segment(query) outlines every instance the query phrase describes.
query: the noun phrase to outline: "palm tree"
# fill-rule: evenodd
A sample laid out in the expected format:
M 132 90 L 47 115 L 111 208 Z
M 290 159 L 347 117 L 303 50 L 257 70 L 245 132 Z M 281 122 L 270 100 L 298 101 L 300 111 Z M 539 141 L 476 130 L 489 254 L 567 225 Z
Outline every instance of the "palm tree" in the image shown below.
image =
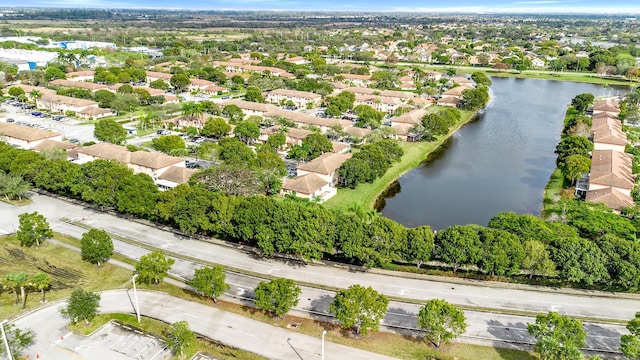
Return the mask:
M 5 280 L 8 286 L 13 289 L 15 296 L 15 304 L 17 305 L 19 301 L 18 290 L 19 290 L 23 301 L 22 308 L 24 309 L 26 306 L 26 302 L 25 287 L 27 286 L 29 279 L 28 275 L 24 273 L 10 273 L 6 275 Z
M 42 292 L 42 303 L 46 302 L 45 295 L 45 290 L 49 288 L 51 280 L 48 274 L 41 272 L 39 272 L 32 277 L 30 285 L 35 289 Z

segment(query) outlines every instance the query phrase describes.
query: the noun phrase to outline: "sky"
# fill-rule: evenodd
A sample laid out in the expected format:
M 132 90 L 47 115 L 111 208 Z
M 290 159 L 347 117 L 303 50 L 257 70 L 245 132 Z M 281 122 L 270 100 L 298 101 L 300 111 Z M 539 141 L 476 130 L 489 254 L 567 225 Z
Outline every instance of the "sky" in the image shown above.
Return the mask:
M 379 0 L 324 0 L 320 1 L 300 0 L 236 0 L 230 1 L 208 0 L 190 0 L 186 1 L 166 0 L 136 0 L 132 1 L 120 0 L 25 0 L 3 4 L 6 0 L 0 0 L 0 6 L 41 7 L 86 8 L 139 8 L 162 9 L 223 10 L 237 10 L 322 11 L 346 11 L 361 12 L 365 11 L 412 12 L 472 12 L 539 13 L 551 13 L 640 14 L 640 0 L 457 0 L 405 0 L 401 1 Z

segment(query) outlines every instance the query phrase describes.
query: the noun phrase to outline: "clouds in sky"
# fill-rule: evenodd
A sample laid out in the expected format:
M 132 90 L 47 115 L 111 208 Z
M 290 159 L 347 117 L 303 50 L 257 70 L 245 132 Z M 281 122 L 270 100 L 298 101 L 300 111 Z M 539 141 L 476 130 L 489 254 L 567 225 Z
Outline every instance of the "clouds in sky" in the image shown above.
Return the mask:
M 607 1 L 591 0 L 450 0 L 446 1 L 438 0 L 405 0 L 401 2 L 393 2 L 386 0 L 357 0 L 353 1 L 333 0 L 318 1 L 298 0 L 236 0 L 231 2 L 216 0 L 190 0 L 186 2 L 178 2 L 174 0 L 138 0 L 134 1 L 116 0 L 24 0 L 11 6 L 30 7 L 96 8 L 137 8 L 160 9 L 174 9 L 181 8 L 199 10 L 302 10 L 325 11 L 359 11 L 363 12 L 380 11 L 427 12 L 558 12 L 587 13 L 640 13 L 640 1 L 634 0 L 611 0 Z

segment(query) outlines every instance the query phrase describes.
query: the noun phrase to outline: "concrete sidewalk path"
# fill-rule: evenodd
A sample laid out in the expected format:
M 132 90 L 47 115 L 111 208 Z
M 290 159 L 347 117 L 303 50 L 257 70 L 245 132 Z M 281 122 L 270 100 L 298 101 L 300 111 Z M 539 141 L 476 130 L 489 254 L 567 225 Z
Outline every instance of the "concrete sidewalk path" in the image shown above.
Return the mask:
M 177 298 L 161 292 L 145 291 L 138 291 L 138 299 L 142 315 L 171 323 L 183 320 L 188 321 L 191 329 L 195 332 L 229 346 L 249 351 L 271 359 L 286 360 L 312 360 L 321 359 L 321 333 L 317 337 L 313 337 L 260 322 L 235 314 L 219 310 L 214 307 Z M 40 359 L 53 360 L 86 359 L 80 354 L 59 346 L 69 334 L 65 327 L 69 320 L 60 315 L 59 308 L 65 304 L 59 302 L 28 314 L 13 322 L 20 328 L 30 327 L 36 334 L 36 342 L 25 352 L 33 359 L 37 353 Z M 116 290 L 101 292 L 100 313 L 135 313 L 133 289 L 127 290 Z M 325 359 L 381 360 L 394 358 L 325 341 Z

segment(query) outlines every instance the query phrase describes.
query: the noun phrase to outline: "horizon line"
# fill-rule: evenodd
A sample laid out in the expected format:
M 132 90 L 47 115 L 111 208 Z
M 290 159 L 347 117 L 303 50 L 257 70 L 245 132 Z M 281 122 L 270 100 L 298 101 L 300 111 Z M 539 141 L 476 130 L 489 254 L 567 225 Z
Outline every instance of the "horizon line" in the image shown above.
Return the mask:
M 205 12 L 211 11 L 226 12 L 240 11 L 245 12 L 258 12 L 263 11 L 286 13 L 302 12 L 307 13 L 324 13 L 337 14 L 341 13 L 380 14 L 431 14 L 436 13 L 440 14 L 491 15 L 499 14 L 522 15 L 596 15 L 605 16 L 618 15 L 622 16 L 626 15 L 631 16 L 640 15 L 640 6 L 636 9 L 618 9 L 606 11 L 605 9 L 594 7 L 579 10 L 541 9 L 522 9 L 494 10 L 468 10 L 445 8 L 440 9 L 436 8 L 430 10 L 401 8 L 396 9 L 360 10 L 352 9 L 330 10 L 306 9 L 261 9 L 255 8 L 251 9 L 231 8 L 196 8 L 164 7 L 160 8 L 143 6 L 139 7 L 121 7 L 117 6 L 111 7 L 45 6 L 21 6 L 17 5 L 9 6 L 4 6 L 0 5 L 0 10 L 10 10 L 14 9 L 29 10 L 141 10 L 168 11 Z

